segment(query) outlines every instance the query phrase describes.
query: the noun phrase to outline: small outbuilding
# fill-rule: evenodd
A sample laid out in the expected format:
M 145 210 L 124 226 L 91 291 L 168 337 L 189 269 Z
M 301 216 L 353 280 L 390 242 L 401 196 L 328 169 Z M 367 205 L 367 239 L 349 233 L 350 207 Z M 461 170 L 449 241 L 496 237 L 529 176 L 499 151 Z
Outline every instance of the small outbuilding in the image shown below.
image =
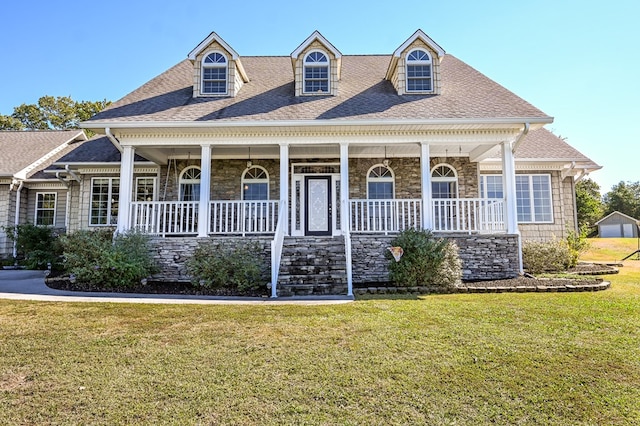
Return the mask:
M 598 227 L 598 235 L 602 238 L 637 238 L 639 234 L 640 220 L 634 218 L 617 211 L 615 211 L 595 223 Z

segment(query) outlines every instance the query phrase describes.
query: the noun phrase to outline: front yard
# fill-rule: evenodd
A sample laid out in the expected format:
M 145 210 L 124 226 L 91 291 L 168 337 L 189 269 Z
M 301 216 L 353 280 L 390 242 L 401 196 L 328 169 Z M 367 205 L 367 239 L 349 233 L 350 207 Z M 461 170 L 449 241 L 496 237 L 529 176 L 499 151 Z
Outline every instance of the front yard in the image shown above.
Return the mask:
M 611 290 L 593 293 L 469 294 L 361 299 L 349 305 L 317 306 L 234 306 L 79 304 L 11 301 L 0 300 L 0 424 L 481 424 L 640 424 L 640 261 L 629 260 L 618 275 L 606 277 L 613 282 Z M 634 250 L 616 247 L 608 260 L 619 259 Z M 595 245 L 585 258 L 599 251 Z

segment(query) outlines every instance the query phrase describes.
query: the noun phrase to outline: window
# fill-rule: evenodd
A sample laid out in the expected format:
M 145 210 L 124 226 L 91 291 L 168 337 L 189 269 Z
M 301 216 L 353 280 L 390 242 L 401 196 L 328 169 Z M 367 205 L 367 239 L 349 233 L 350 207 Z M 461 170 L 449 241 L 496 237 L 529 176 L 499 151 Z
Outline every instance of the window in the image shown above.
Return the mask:
M 367 178 L 367 199 L 394 199 L 394 176 L 391 169 L 383 165 L 376 165 L 370 169 Z
M 227 60 L 225 56 L 218 52 L 213 52 L 205 57 L 202 63 L 202 87 L 201 92 L 204 94 L 227 94 Z
M 155 178 L 151 177 L 138 177 L 136 180 L 136 201 L 153 201 L 155 197 Z
M 201 171 L 199 167 L 195 166 L 191 166 L 184 169 L 181 174 L 179 179 L 180 193 L 180 201 L 199 201 L 200 195 L 200 185 Z
M 269 200 L 269 187 L 268 174 L 266 170 L 259 166 L 253 166 L 246 169 L 242 177 L 242 200 Z
M 57 195 L 56 193 L 37 193 L 36 198 L 35 221 L 35 225 L 49 226 L 53 226 L 55 222 L 56 201 Z
M 407 55 L 406 64 L 406 72 L 407 92 L 428 92 L 432 91 L 432 63 L 430 55 L 424 50 L 418 49 L 412 51 Z
M 115 225 L 117 222 L 119 194 L 119 178 L 92 178 L 90 218 L 90 225 L 97 226 Z
M 432 198 L 458 198 L 458 193 L 457 182 L 458 180 L 456 172 L 451 166 L 444 164 L 440 164 L 432 169 Z
M 518 222 L 523 223 L 552 223 L 553 219 L 550 175 L 522 175 L 520 174 L 515 176 L 516 188 L 516 195 Z M 489 198 L 503 198 L 502 175 L 481 175 L 480 186 L 481 196 Z
M 304 93 L 329 93 L 329 61 L 326 55 L 319 51 L 312 51 L 304 58 Z

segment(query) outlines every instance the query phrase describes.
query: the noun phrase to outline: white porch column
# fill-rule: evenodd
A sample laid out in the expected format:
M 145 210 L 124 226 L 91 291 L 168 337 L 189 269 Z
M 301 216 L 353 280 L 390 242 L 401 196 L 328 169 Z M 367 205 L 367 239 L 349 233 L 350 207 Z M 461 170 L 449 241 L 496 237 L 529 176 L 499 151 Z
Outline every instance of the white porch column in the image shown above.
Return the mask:
M 340 144 L 340 204 L 341 230 L 345 240 L 346 274 L 347 272 L 347 296 L 353 296 L 352 265 L 352 261 L 350 233 L 351 218 L 349 202 L 349 147 L 348 143 L 344 142 Z
M 432 216 L 432 207 L 431 209 L 432 199 L 431 172 L 430 171 L 430 147 L 428 143 L 422 141 L 421 146 L 421 157 L 420 161 L 421 169 L 422 203 L 423 208 L 422 213 L 422 223 L 423 229 L 433 229 Z
M 349 148 L 348 143 L 340 143 L 340 201 L 341 223 L 341 229 L 343 233 L 350 232 L 349 200 L 349 173 L 348 158 Z
M 517 223 L 517 208 L 515 182 L 515 162 L 511 143 L 504 141 L 501 146 L 502 154 L 503 186 L 504 190 L 505 204 L 506 228 L 508 234 L 519 234 Z
M 280 207 L 286 210 L 282 216 L 284 221 L 284 235 L 289 235 L 289 216 L 288 212 L 289 206 L 289 147 L 285 142 L 280 145 L 280 201 L 284 201 L 284 205 Z
M 210 199 L 211 177 L 211 146 L 206 144 L 201 146 L 201 167 L 200 188 L 198 208 L 198 237 L 207 237 L 209 228 L 209 209 Z
M 135 150 L 134 146 L 124 145 L 121 157 L 121 164 L 119 188 L 119 200 L 118 211 L 117 232 L 120 233 L 127 231 L 131 226 L 131 207 L 133 188 L 133 179 Z

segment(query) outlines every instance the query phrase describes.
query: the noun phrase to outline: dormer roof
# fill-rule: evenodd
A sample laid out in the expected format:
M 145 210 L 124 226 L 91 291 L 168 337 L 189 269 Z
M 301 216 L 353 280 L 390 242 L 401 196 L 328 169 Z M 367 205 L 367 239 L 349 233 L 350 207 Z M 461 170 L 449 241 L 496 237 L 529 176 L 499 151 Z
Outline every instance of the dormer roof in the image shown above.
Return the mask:
M 224 49 L 234 62 L 237 70 L 244 83 L 250 82 L 240 59 L 240 55 L 223 39 L 215 32 L 212 32 L 189 53 L 187 57 L 190 61 L 195 62 L 198 58 L 198 56 L 213 45 L 217 44 L 223 49 Z
M 335 59 L 337 63 L 336 69 L 337 73 L 337 78 L 340 79 L 341 70 L 342 54 L 339 50 L 322 35 L 319 31 L 316 30 L 291 53 L 292 66 L 295 74 L 296 64 L 301 54 L 302 54 L 316 41 L 322 45 Z
M 427 35 L 420 29 L 419 29 L 395 50 L 392 56 L 398 58 L 399 58 L 404 51 L 412 44 L 418 39 L 422 40 L 426 45 L 430 47 L 433 51 L 437 53 L 438 57 L 441 58 L 445 55 L 444 49 L 440 46 Z

